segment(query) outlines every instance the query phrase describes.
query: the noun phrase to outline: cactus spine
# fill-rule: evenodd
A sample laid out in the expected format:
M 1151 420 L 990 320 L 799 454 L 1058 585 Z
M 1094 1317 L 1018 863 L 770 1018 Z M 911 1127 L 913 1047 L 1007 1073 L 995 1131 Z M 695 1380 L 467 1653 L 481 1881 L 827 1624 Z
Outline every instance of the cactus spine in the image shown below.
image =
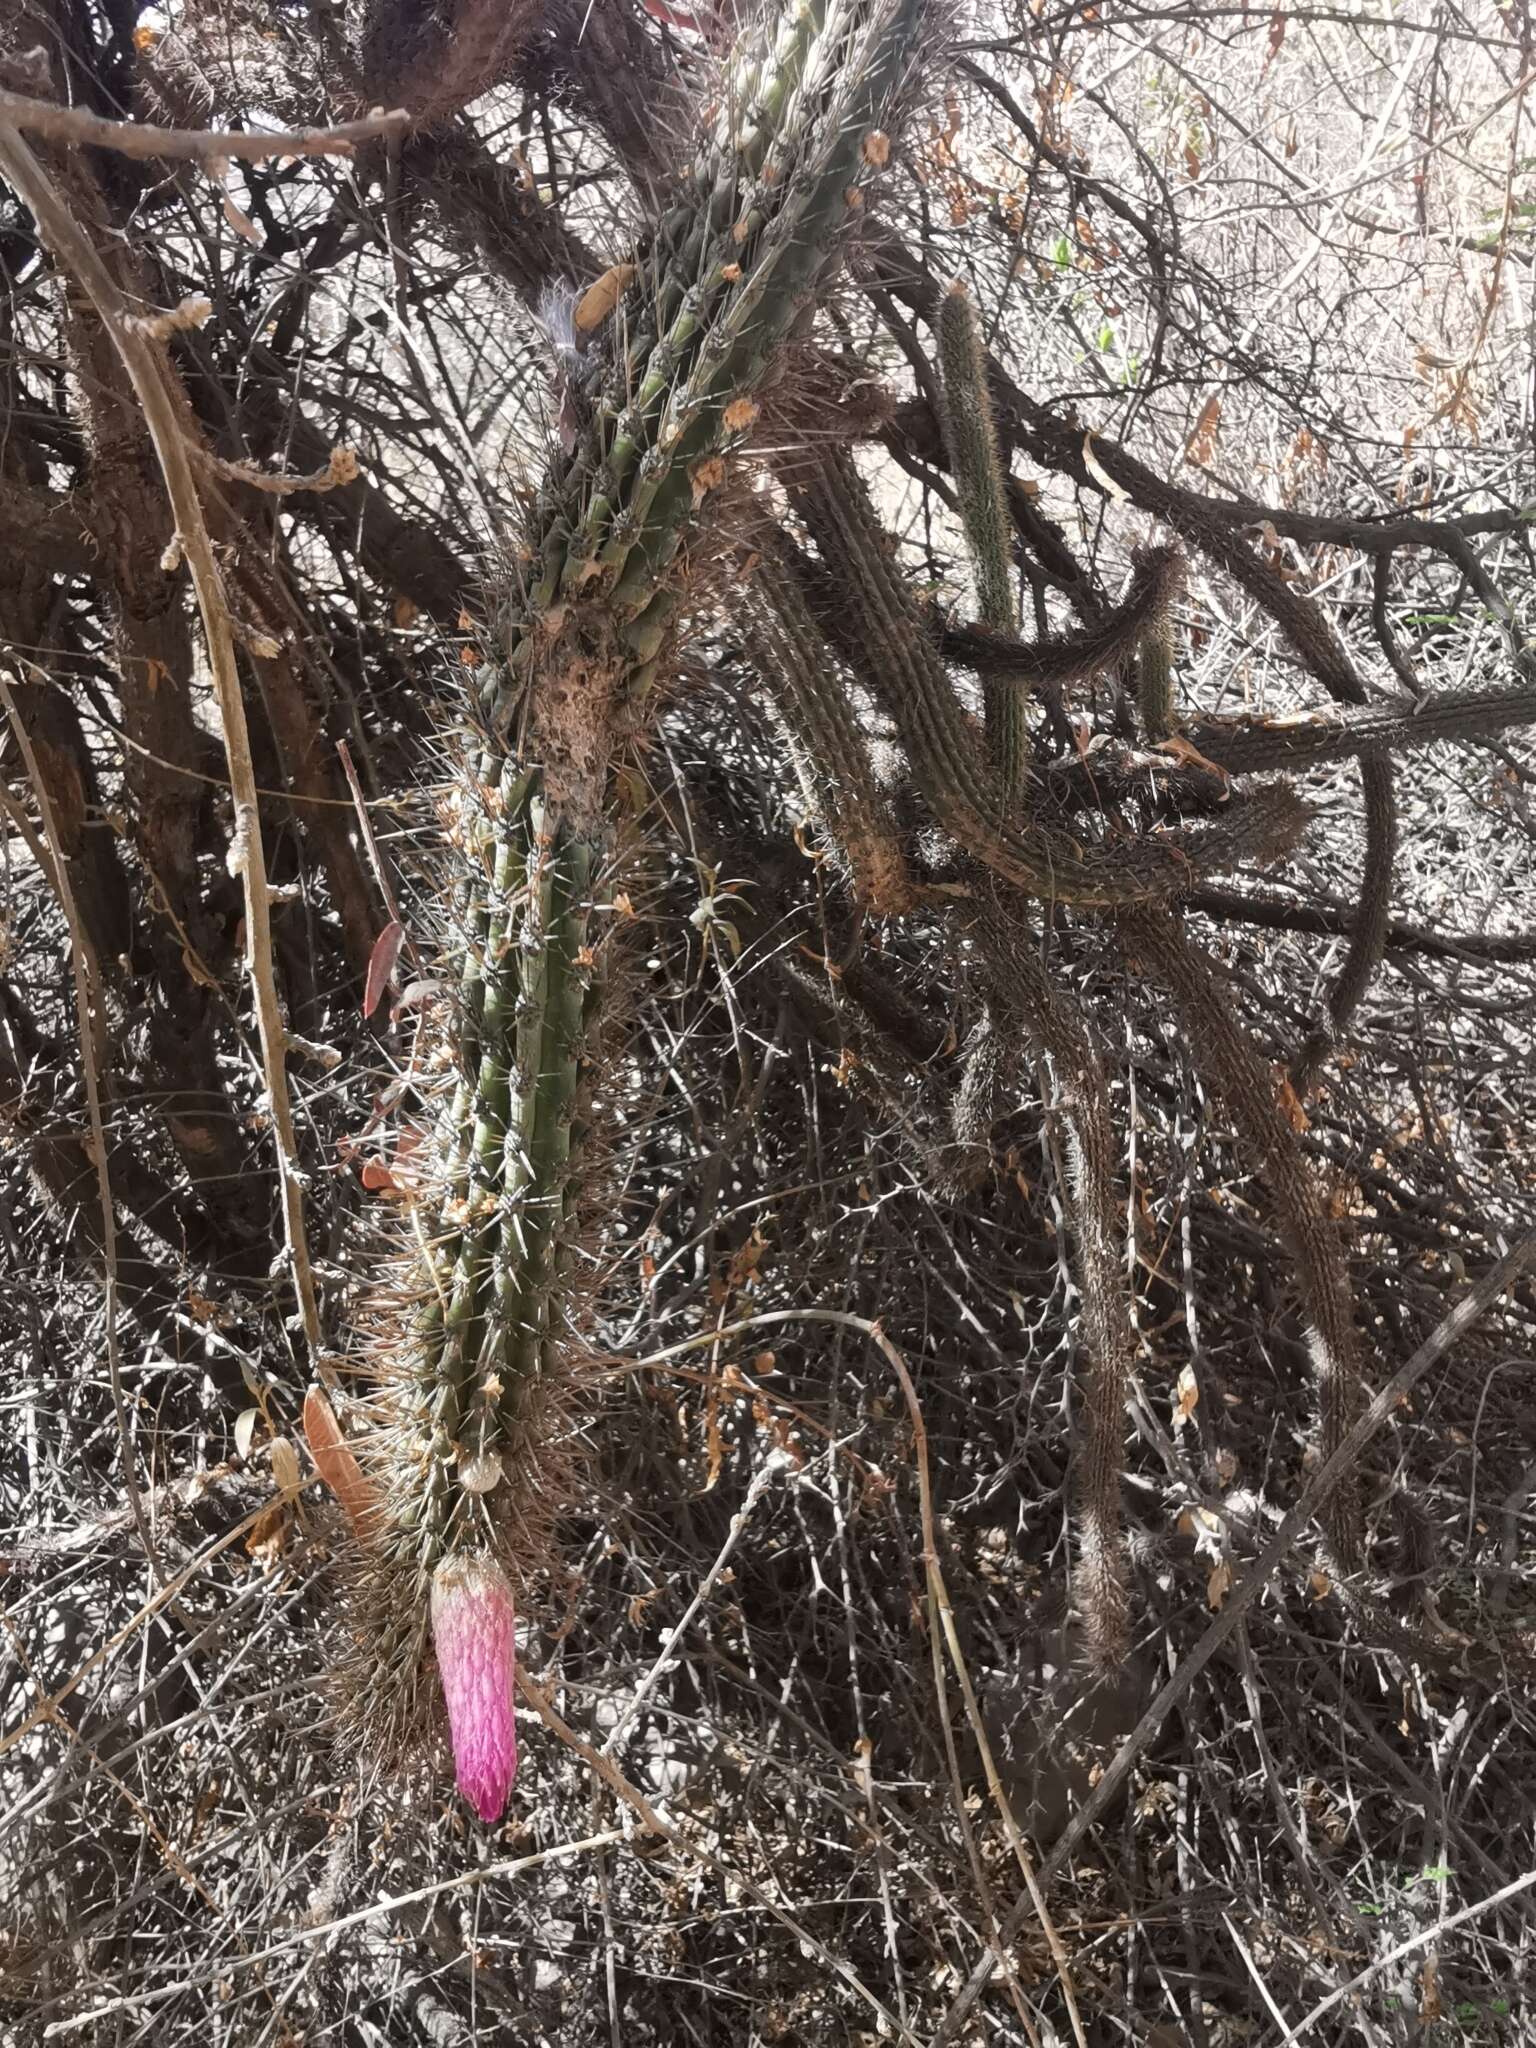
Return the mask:
M 727 66 L 694 164 L 622 303 L 583 399 L 590 419 L 573 452 L 555 461 L 536 510 L 528 576 L 502 609 L 502 658 L 488 665 L 459 837 L 465 865 L 457 1087 L 438 1136 L 439 1195 L 418 1278 L 425 1303 L 406 1346 L 403 1399 L 390 1413 L 374 1459 L 381 1512 L 366 1544 L 356 1626 L 363 1669 L 351 1703 L 351 1729 L 375 1755 L 412 1746 L 426 1720 L 422 1679 L 433 1591 L 440 1611 L 473 1560 L 493 1561 L 539 1512 L 569 1329 L 561 1252 L 580 1179 L 579 1094 L 594 1032 L 592 899 L 608 836 L 608 778 L 615 751 L 637 726 L 676 626 L 686 542 L 698 509 L 758 416 L 758 392 L 788 332 L 830 264 L 865 181 L 890 155 L 886 135 L 922 19 L 924 0 L 792 0 L 744 38 Z M 487 1813 L 497 1801 L 454 1724 L 461 1783 Z
M 986 376 L 986 354 L 973 303 L 958 280 L 945 296 L 939 313 L 938 330 L 945 433 L 973 566 L 982 624 L 993 632 L 1014 636 L 1017 624 L 1010 560 L 1010 532 L 1001 461 Z M 1025 700 L 1019 691 L 992 680 L 983 681 L 987 747 L 1005 799 L 1012 807 L 1029 777 Z

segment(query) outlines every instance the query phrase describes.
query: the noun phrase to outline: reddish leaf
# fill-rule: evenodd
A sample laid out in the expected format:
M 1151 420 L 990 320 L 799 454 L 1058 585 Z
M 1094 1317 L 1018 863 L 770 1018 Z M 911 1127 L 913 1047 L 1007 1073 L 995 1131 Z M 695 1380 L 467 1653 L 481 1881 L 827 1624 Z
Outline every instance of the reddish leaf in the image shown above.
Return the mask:
M 646 12 L 664 25 L 701 35 L 704 31 L 697 17 L 690 12 L 665 5 L 663 0 L 643 0 Z
M 318 1472 L 344 1508 L 357 1534 L 364 1537 L 380 1504 L 374 1489 L 365 1477 L 342 1432 L 327 1397 L 317 1387 L 308 1390 L 302 1414 L 306 1440 Z
M 364 1017 L 371 1016 L 378 1005 L 393 974 L 404 937 L 404 925 L 393 919 L 381 932 L 373 947 L 368 964 L 363 1005 Z

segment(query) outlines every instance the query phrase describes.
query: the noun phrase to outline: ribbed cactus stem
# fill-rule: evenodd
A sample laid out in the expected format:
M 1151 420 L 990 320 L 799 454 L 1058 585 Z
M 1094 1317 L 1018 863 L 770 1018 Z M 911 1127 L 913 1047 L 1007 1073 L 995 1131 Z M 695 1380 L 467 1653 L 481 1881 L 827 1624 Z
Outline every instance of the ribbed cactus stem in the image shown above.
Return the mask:
M 1536 681 L 1523 681 L 1497 690 L 1448 693 L 1409 710 L 1393 705 L 1308 713 L 1299 718 L 1241 720 L 1213 718 L 1193 725 L 1188 735 L 1198 751 L 1235 774 L 1316 767 L 1373 750 L 1389 756 L 1443 742 L 1470 742 L 1493 737 L 1504 729 L 1536 720 Z
M 1275 857 L 1295 842 L 1305 818 L 1293 794 L 1282 785 L 1257 792 L 1219 825 L 1197 834 L 1083 843 L 1047 825 L 1013 820 L 995 777 L 974 742 L 907 582 L 897 573 L 862 480 L 846 450 L 822 449 L 795 486 L 794 496 L 851 610 L 856 614 L 863 678 L 895 720 L 919 785 L 939 824 L 972 856 L 1035 899 L 1098 909 L 1180 896 L 1198 876 L 1246 857 Z
M 1011 536 L 1001 459 L 987 382 L 986 353 L 975 309 L 962 284 L 955 282 L 941 302 L 938 328 L 945 434 L 971 556 L 982 624 L 995 633 L 1013 635 L 1018 627 L 1011 564 Z M 988 750 L 1004 796 L 1013 804 L 1028 778 L 1028 741 L 1023 693 L 987 679 L 983 685 Z
M 510 1628 L 511 1594 L 491 1600 L 484 1574 L 538 1516 L 572 1316 L 564 1251 L 581 1185 L 579 1094 L 593 1039 L 593 893 L 608 841 L 608 781 L 615 752 L 634 731 L 676 625 L 689 537 L 758 416 L 758 393 L 787 334 L 837 254 L 863 185 L 890 155 L 886 137 L 926 0 L 787 0 L 727 63 L 691 177 L 685 178 L 577 396 L 589 418 L 573 449 L 554 458 L 529 537 L 527 577 L 501 607 L 502 658 L 488 663 L 478 703 L 478 753 L 464 798 L 461 1002 L 457 1084 L 437 1134 L 438 1212 L 422 1216 L 424 1305 L 410 1343 L 406 1398 L 376 1462 L 382 1526 L 370 1543 L 359 1618 L 360 1654 L 385 1680 L 357 1698 L 351 1722 L 373 1752 L 407 1746 L 422 1728 L 417 1697 L 431 1610 L 463 1787 L 483 1814 L 499 1810 L 510 1780 L 510 1706 L 504 1731 L 454 1617 L 470 1613 L 479 1629 Z
M 1088 1023 L 1069 993 L 1056 989 L 1041 962 L 1025 917 L 1026 906 L 976 877 L 973 935 L 986 965 L 995 1010 L 1018 1024 L 1051 1070 L 1068 1171 L 1065 1193 L 1072 1225 L 1074 1273 L 1080 1294 L 1086 1363 L 1082 1425 L 1074 1455 L 1078 1556 L 1074 1579 L 1086 1647 L 1096 1668 L 1116 1669 L 1126 1654 L 1129 1618 L 1128 1572 L 1120 1501 L 1127 1385 L 1136 1349 L 1134 1308 L 1123 1259 L 1122 1199 L 1106 1075 Z
M 1170 624 L 1165 616 L 1150 627 L 1142 639 L 1138 651 L 1138 711 L 1143 734 L 1149 743 L 1157 744 L 1171 737 L 1176 729 L 1173 671 L 1173 644 Z
M 483 705 L 493 729 L 506 730 L 518 698 L 549 651 L 552 618 L 564 604 L 602 607 L 611 621 L 628 697 L 658 651 L 653 607 L 704 498 L 724 475 L 721 459 L 748 436 L 759 414 L 756 395 L 794 320 L 838 251 L 867 179 L 888 160 L 887 123 L 910 63 L 925 0 L 793 0 L 737 53 L 720 84 L 717 116 L 677 204 L 661 223 L 647 264 L 623 301 L 625 346 L 593 402 L 590 428 L 544 494 L 538 578 L 508 619 L 509 664 L 488 678 Z
M 751 642 L 757 664 L 773 694 L 774 706 L 788 733 L 797 762 L 802 763 L 816 811 L 847 860 L 856 894 L 882 915 L 899 915 L 912 907 L 914 885 L 888 803 L 877 783 L 844 672 L 818 627 L 793 572 L 770 539 L 758 564 L 752 608 Z

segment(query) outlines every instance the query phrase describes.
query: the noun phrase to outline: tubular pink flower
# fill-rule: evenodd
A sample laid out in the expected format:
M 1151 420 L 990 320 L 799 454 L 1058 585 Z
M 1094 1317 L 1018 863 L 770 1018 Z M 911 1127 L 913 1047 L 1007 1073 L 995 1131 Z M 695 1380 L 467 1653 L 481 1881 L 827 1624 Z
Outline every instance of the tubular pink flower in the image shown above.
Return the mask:
M 513 1700 L 515 1665 L 515 1621 L 512 1589 L 500 1566 L 484 1553 L 446 1559 L 435 1572 L 431 1593 L 431 1615 L 436 1653 L 447 1706 L 459 1789 L 486 1823 L 500 1818 L 516 1773 L 517 1755 Z

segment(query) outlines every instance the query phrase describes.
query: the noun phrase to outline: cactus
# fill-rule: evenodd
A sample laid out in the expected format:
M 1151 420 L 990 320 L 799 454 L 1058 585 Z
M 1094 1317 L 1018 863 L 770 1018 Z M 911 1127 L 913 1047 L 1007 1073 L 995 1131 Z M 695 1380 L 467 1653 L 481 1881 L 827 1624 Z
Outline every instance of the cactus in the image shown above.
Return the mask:
M 615 748 L 639 725 L 676 626 L 687 541 L 700 506 L 758 416 L 758 394 L 790 329 L 829 268 L 867 177 L 889 157 L 887 135 L 923 15 L 924 0 L 790 0 L 731 57 L 694 164 L 625 297 L 579 398 L 589 417 L 574 449 L 556 460 L 536 511 L 526 579 L 501 608 L 502 657 L 487 664 L 473 765 L 457 835 L 465 865 L 456 1089 L 437 1136 L 438 1207 L 417 1272 L 418 1312 L 370 1458 L 381 1508 L 362 1546 L 348 1727 L 369 1754 L 386 1757 L 416 1745 L 431 1715 L 423 1676 L 432 1617 L 463 1789 L 486 1819 L 501 1811 L 514 1758 L 510 1693 L 511 1583 L 498 1559 L 527 1548 L 548 1486 L 571 1322 L 563 1250 L 581 1186 L 579 1096 L 596 1029 L 591 907 L 608 837 L 608 779 Z
M 1017 625 L 1010 559 L 1010 532 L 1001 462 L 986 377 L 986 355 L 974 307 L 958 280 L 944 297 L 938 321 L 944 428 L 974 571 L 982 624 L 993 632 L 1013 636 Z M 1015 803 L 1029 775 L 1025 703 L 1018 691 L 990 680 L 983 683 L 988 751 L 1006 801 Z
M 1138 710 L 1143 736 L 1154 745 L 1171 738 L 1176 729 L 1173 677 L 1173 648 L 1171 631 L 1165 616 L 1149 627 L 1138 648 Z
M 889 807 L 876 779 L 844 680 L 791 570 L 780 554 L 774 536 L 765 547 L 758 565 L 751 603 L 758 670 L 775 685 L 775 705 L 804 769 L 816 810 L 846 858 L 857 895 L 881 915 L 899 915 L 911 908 L 915 889 Z
M 1384 754 L 1363 752 L 1359 767 L 1365 829 L 1365 854 L 1360 880 L 1354 929 L 1329 992 L 1325 1011 L 1292 1060 L 1291 1079 L 1298 1093 L 1305 1096 L 1349 1024 L 1385 954 L 1391 914 L 1398 832 L 1398 815 L 1392 762 Z
M 1116 667 L 1133 652 L 1144 635 L 1155 632 L 1181 587 L 1184 571 L 1182 558 L 1174 547 L 1157 547 L 1137 551 L 1129 587 L 1120 603 L 1086 630 L 1037 643 L 1021 643 L 1013 633 L 997 633 L 978 625 L 946 627 L 941 638 L 947 660 L 972 669 L 987 683 L 1046 692 L 1081 683 Z
M 918 783 L 938 822 L 968 853 L 1028 895 L 1093 910 L 1180 896 L 1193 886 L 1198 875 L 1251 856 L 1273 858 L 1293 844 L 1306 818 L 1293 793 L 1282 784 L 1257 791 L 1221 825 L 1196 834 L 1092 843 L 1079 841 L 1042 823 L 1011 823 L 1002 793 L 976 748 L 910 589 L 894 568 L 862 480 L 845 450 L 829 449 L 798 475 L 791 492 L 856 618 L 865 680 L 888 708 L 899 730 Z
M 1176 915 L 1160 908 L 1123 913 L 1117 920 L 1118 936 L 1130 962 L 1149 971 L 1173 1000 L 1195 1071 L 1233 1124 L 1252 1170 L 1267 1183 L 1278 1227 L 1293 1256 L 1309 1323 L 1308 1340 L 1318 1392 L 1323 1456 L 1328 1458 L 1345 1442 L 1359 1408 L 1362 1375 L 1347 1266 L 1320 1189 L 1301 1154 L 1280 1079 L 1234 1015 L 1205 955 L 1188 939 Z M 1351 1476 L 1330 1494 L 1326 1515 L 1335 1578 L 1358 1568 L 1364 1548 L 1359 1482 Z
M 1536 682 L 1522 681 L 1498 690 L 1456 692 L 1434 697 L 1420 707 L 1404 709 L 1390 705 L 1306 715 L 1298 719 L 1208 719 L 1190 727 L 1189 738 L 1200 753 L 1236 774 L 1321 766 L 1372 750 L 1388 755 L 1413 751 L 1436 742 L 1469 743 L 1491 738 L 1511 726 L 1526 724 L 1536 717 Z
M 1021 1030 L 1051 1073 L 1067 1162 L 1066 1203 L 1073 1235 L 1073 1270 L 1082 1303 L 1082 1324 L 1087 1363 L 1083 1394 L 1083 1425 L 1074 1453 L 1077 1553 L 1074 1584 L 1089 1661 L 1100 1671 L 1112 1671 L 1122 1663 L 1128 1646 L 1129 1600 L 1121 1502 L 1126 1389 L 1136 1350 L 1134 1311 L 1120 1246 L 1124 1205 L 1116 1174 L 1116 1150 L 1105 1073 L 1089 1027 L 1069 995 L 1055 991 L 1037 952 L 1022 903 L 983 874 L 972 875 L 972 935 L 983 961 L 994 1011 Z

